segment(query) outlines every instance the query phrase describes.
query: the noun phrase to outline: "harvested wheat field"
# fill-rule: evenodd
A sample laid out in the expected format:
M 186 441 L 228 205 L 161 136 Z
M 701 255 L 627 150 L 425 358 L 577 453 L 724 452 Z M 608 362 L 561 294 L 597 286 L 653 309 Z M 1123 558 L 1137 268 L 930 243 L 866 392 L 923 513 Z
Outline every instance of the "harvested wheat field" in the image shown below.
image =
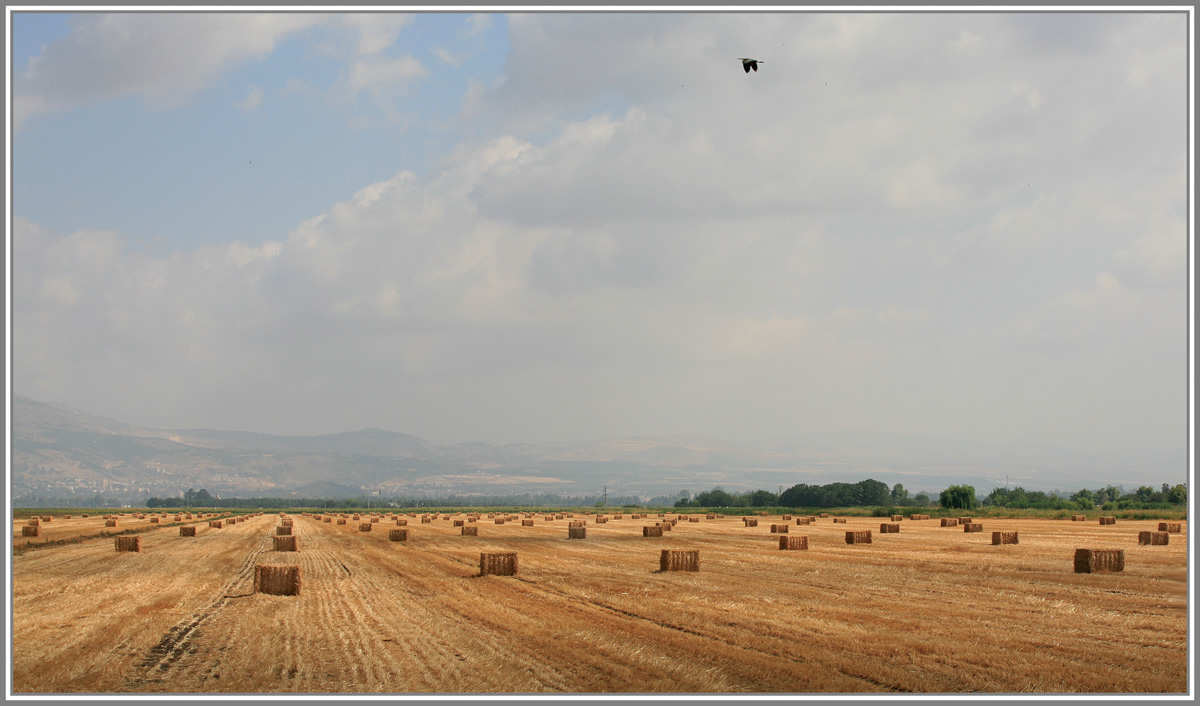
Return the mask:
M 616 519 L 588 526 L 586 541 L 567 539 L 567 520 L 538 519 L 536 526 L 480 524 L 478 536 L 463 536 L 452 515 L 411 526 L 407 542 L 295 513 L 299 552 L 273 551 L 278 515 L 266 514 L 218 530 L 201 523 L 194 538 L 157 530 L 141 535 L 141 552 L 114 552 L 112 538 L 28 550 L 13 558 L 13 692 L 196 692 L 299 693 L 878 692 L 1187 692 L 1186 533 L 1164 546 L 1138 544 L 1138 532 L 1157 530 L 1157 522 L 1124 520 L 1111 527 L 1065 520 L 983 518 L 983 534 L 940 527 L 938 519 L 905 521 L 902 533 L 877 535 L 870 544 L 847 545 L 846 532 L 878 528 L 878 518 L 818 519 L 788 535 L 808 537 L 807 550 L 782 552 L 768 522 L 749 528 L 737 517 L 683 521 L 661 537 L 642 537 L 645 519 Z M 299 595 L 254 593 L 255 565 L 299 566 Z M 1125 565 L 1121 573 L 1075 573 L 1073 559 L 1078 549 L 1124 549 Z M 481 553 L 517 552 L 520 564 L 513 576 L 480 576 Z M 698 571 L 661 571 L 663 549 L 698 551 Z M 992 546 L 991 531 L 1019 531 L 1020 544 Z

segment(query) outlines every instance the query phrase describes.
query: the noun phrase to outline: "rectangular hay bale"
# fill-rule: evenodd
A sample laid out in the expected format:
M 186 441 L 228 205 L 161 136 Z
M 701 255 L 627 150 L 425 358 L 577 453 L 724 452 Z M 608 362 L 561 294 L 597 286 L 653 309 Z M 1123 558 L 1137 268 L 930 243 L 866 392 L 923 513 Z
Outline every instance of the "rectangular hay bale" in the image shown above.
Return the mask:
M 105 520 L 105 527 L 116 527 L 118 521 L 115 519 L 109 519 Z
M 899 533 L 900 529 L 900 525 L 897 523 L 881 523 L 880 528 L 880 533 Z
M 833 518 L 832 522 L 837 523 L 846 524 L 847 522 L 846 518 Z
M 955 527 L 960 525 L 959 519 L 955 518 L 941 518 L 940 523 L 940 527 Z
M 389 536 L 388 534 L 389 541 L 407 541 L 409 537 L 407 529 L 389 529 Z
M 120 552 L 140 552 L 140 536 L 122 536 L 115 538 L 115 551 Z
M 779 548 L 782 550 L 808 550 L 808 540 L 807 536 L 792 535 L 790 536 L 779 536 Z
M 293 535 L 273 536 L 274 547 L 274 551 L 278 552 L 291 551 L 293 552 L 298 551 L 298 538 Z
M 1139 545 L 1169 545 L 1170 534 L 1166 531 L 1161 532 L 1143 531 L 1139 533 Z
M 270 595 L 297 596 L 301 594 L 301 576 L 300 565 L 264 565 L 260 564 L 255 566 L 254 581 L 254 593 L 262 593 Z
M 1019 537 L 1017 531 L 994 531 L 992 534 L 992 545 L 1015 544 L 1019 544 Z
M 872 534 L 870 530 L 863 531 L 846 531 L 845 538 L 847 544 L 861 544 L 872 543 Z
M 586 527 L 568 527 L 568 539 L 586 539 Z
M 983 531 L 983 527 L 982 523 L 968 523 L 963 525 L 964 533 L 970 533 L 981 532 Z
M 685 571 L 696 572 L 700 570 L 699 550 L 676 550 L 662 549 L 660 557 L 660 571 Z
M 292 535 L 293 529 L 291 526 L 276 526 L 276 535 L 281 536 Z
M 662 526 L 643 526 L 643 537 L 659 537 L 663 536 L 663 531 Z
M 1124 549 L 1109 550 L 1077 549 L 1074 558 L 1074 568 L 1076 573 L 1120 572 L 1124 570 Z
M 1115 525 L 1116 521 L 1115 516 L 1109 516 L 1105 517 L 1103 516 L 1099 518 L 1099 525 Z
M 360 522 L 358 528 L 358 532 L 371 532 L 373 525 L 369 522 Z
M 36 526 L 23 526 L 22 529 L 22 537 L 35 537 L 39 536 L 40 531 L 40 527 Z
M 770 532 L 778 534 L 785 534 L 789 532 L 789 525 L 785 524 L 772 524 L 770 527 Z
M 489 575 L 509 576 L 516 575 L 518 570 L 518 554 L 514 552 L 489 553 L 481 552 L 480 557 L 480 576 Z
M 1161 522 L 1158 526 L 1158 532 L 1179 533 L 1181 532 L 1182 523 L 1175 523 Z
M 465 525 L 460 530 L 461 536 L 478 536 L 478 532 L 479 528 L 478 525 L 469 526 Z
M 192 526 L 183 526 L 179 528 L 180 532 L 180 537 L 185 536 L 196 537 L 196 528 L 193 524 Z

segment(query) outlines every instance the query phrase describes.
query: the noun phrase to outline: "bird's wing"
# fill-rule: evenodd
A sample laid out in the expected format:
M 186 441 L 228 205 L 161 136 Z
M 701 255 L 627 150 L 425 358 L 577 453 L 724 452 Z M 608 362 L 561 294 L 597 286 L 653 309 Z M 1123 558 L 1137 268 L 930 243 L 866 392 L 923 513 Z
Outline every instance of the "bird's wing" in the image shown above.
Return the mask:
M 749 73 L 751 69 L 752 64 L 748 62 L 744 62 L 744 69 L 746 73 Z

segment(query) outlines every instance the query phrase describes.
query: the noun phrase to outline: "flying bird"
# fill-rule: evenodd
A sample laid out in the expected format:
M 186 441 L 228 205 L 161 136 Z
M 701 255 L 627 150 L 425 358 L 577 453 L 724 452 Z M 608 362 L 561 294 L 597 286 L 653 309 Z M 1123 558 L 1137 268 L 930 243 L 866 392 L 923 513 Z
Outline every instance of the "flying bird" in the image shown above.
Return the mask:
M 743 66 L 746 73 L 748 73 L 753 69 L 756 73 L 759 63 L 765 63 L 765 61 L 758 60 L 749 58 L 738 58 L 743 62 Z

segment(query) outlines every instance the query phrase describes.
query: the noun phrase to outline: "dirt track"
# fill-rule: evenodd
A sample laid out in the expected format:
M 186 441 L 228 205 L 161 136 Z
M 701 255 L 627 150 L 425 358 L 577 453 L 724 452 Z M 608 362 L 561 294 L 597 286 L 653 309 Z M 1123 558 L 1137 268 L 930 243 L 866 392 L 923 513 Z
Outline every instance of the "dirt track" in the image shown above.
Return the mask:
M 768 517 L 751 529 L 735 517 L 680 524 L 660 538 L 642 538 L 640 528 L 658 518 L 587 525 L 587 539 L 567 540 L 567 519 L 525 527 L 479 519 L 479 537 L 464 537 L 449 521 L 409 519 L 410 542 L 388 542 L 386 518 L 369 533 L 292 514 L 300 552 L 273 552 L 271 539 L 279 516 L 269 514 L 218 530 L 202 526 L 194 539 L 167 528 L 142 535 L 142 553 L 116 553 L 110 538 L 32 551 L 14 559 L 14 692 L 512 692 L 1066 692 L 1182 692 L 1186 690 L 1185 534 L 1172 535 L 1170 546 L 1137 546 L 1137 531 L 1157 528 L 1157 522 L 1125 521 L 1111 527 L 1057 520 L 986 520 L 984 534 L 970 534 L 929 521 L 903 522 L 901 534 L 875 536 L 871 545 L 848 546 L 843 539 L 846 529 L 878 529 L 878 518 L 788 528 L 811 539 L 809 551 L 780 551 Z M 252 594 L 254 563 L 300 564 L 304 584 L 300 597 Z M 1126 571 L 1119 574 L 1074 574 L 1071 561 L 1075 547 L 1126 549 Z M 517 577 L 477 576 L 480 551 L 518 551 L 521 566 Z M 661 548 L 700 549 L 701 572 L 657 572 Z M 990 546 L 991 530 L 1019 529 L 1020 545 Z

